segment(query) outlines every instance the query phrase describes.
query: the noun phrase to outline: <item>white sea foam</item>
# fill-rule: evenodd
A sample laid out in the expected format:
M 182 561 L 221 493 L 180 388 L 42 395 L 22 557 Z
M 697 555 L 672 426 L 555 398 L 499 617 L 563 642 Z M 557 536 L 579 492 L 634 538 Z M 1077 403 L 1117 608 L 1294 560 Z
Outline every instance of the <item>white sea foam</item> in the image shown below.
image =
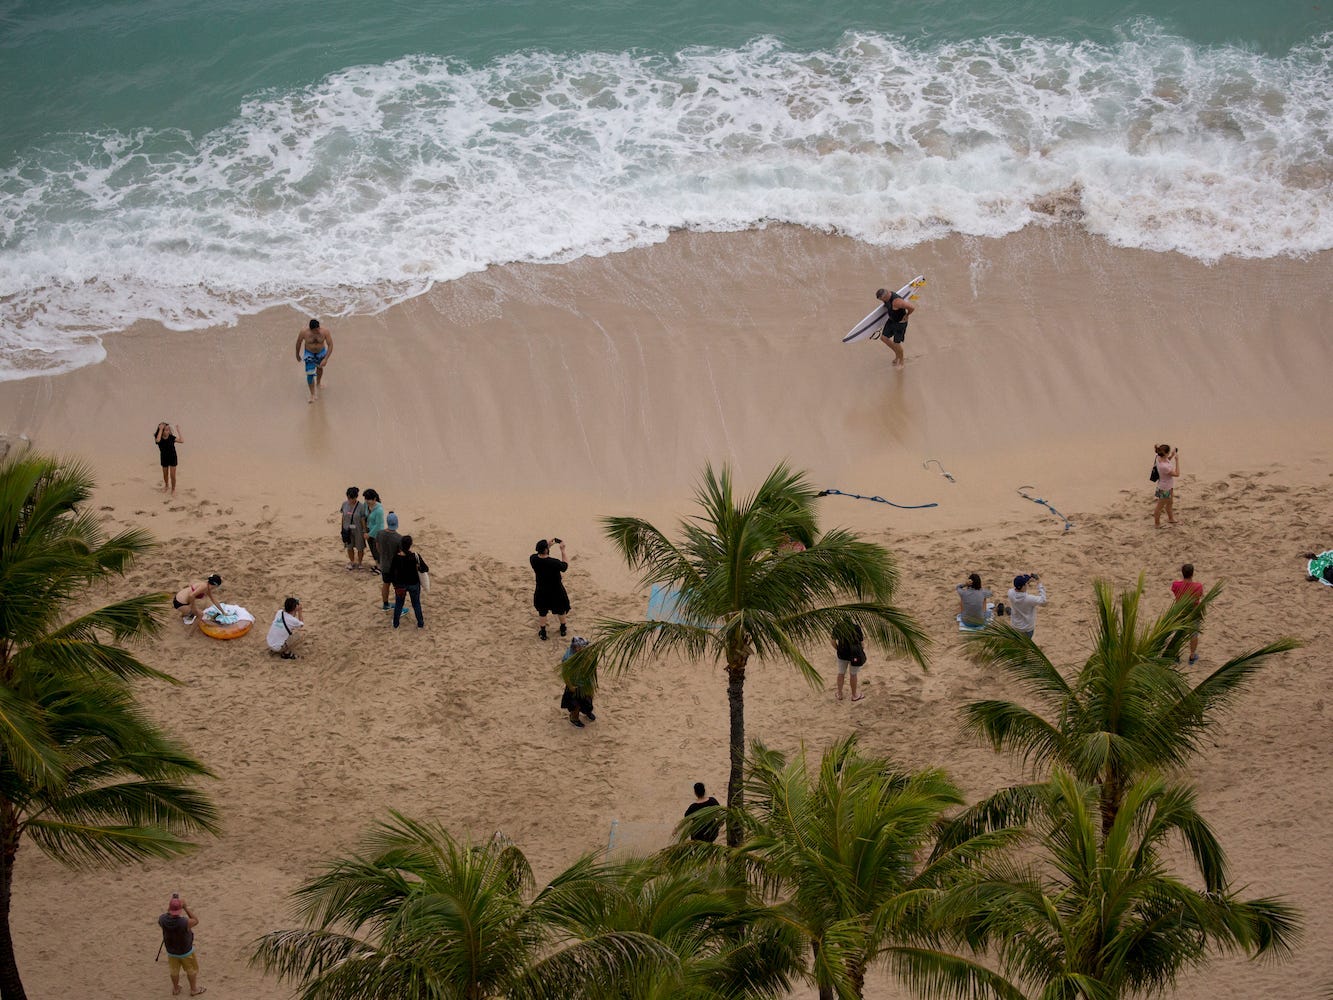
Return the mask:
M 150 131 L 57 137 L 0 171 L 0 379 L 75 366 L 101 358 L 99 336 L 146 318 L 179 330 L 228 323 L 270 305 L 288 303 L 326 315 L 373 311 L 495 262 L 565 260 L 660 242 L 672 229 L 739 230 L 781 220 L 898 248 L 952 232 L 993 237 L 1062 218 L 1120 245 L 1179 252 L 1205 260 L 1303 254 L 1333 248 L 1333 34 L 1277 58 L 1233 48 L 1202 48 L 1142 25 L 1113 47 L 1014 36 L 923 48 L 873 34 L 849 35 L 831 52 L 793 52 L 766 38 L 739 49 L 690 49 L 669 57 L 642 53 L 512 54 L 480 68 L 424 56 L 346 69 L 305 90 L 256 95 L 227 126 L 202 136 Z

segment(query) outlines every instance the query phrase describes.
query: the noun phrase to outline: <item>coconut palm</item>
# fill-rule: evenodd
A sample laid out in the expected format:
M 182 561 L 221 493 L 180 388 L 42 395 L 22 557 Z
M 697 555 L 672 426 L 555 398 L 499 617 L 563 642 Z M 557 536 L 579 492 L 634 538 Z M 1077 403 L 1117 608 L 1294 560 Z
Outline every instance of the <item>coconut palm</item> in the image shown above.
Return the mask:
M 1142 577 L 1136 588 L 1115 596 L 1109 583 L 1094 583 L 1098 624 L 1091 655 L 1069 681 L 1029 637 L 1002 623 L 965 637 L 975 657 L 1006 672 L 1031 694 L 1033 707 L 1006 699 L 970 702 L 963 710 L 965 730 L 990 742 L 996 750 L 1010 750 L 1041 774 L 1057 765 L 1099 789 L 1102 828 L 1109 831 L 1126 793 L 1141 775 L 1180 768 L 1206 745 L 1207 733 L 1249 680 L 1275 656 L 1300 645 L 1294 638 L 1278 639 L 1231 659 L 1194 685 L 1175 663 L 1221 588 L 1215 585 L 1198 604 L 1185 598 L 1153 620 L 1141 625 Z M 1033 801 L 1031 785 L 1007 789 L 970 812 L 966 821 L 985 823 L 1021 821 Z
M 674 935 L 672 923 L 685 923 L 674 943 L 690 936 L 689 920 L 715 919 L 710 903 L 691 915 L 628 914 L 635 909 L 633 880 L 585 856 L 533 895 L 533 874 L 521 850 L 498 837 L 479 845 L 458 840 L 437 824 L 419 822 L 396 813 L 369 832 L 355 856 L 331 861 L 293 894 L 302 928 L 272 932 L 258 941 L 253 961 L 295 985 L 301 1000 L 477 1000 L 505 998 L 640 996 L 618 991 L 627 983 L 681 982 L 686 965 L 663 939 Z M 689 907 L 679 892 L 662 907 Z
M 1289 906 L 1277 899 L 1242 899 L 1228 888 L 1202 892 L 1171 873 L 1167 862 L 1180 838 L 1188 842 L 1199 822 L 1193 789 L 1144 774 L 1128 790 L 1108 830 L 1101 830 L 1100 790 L 1059 769 L 1039 791 L 1032 819 L 1036 845 L 1021 863 L 995 863 L 973 885 L 957 890 L 949 905 L 956 922 L 971 925 L 967 936 L 973 946 L 997 957 L 1003 972 L 1033 989 L 1041 1000 L 1105 1000 L 1160 995 L 1171 987 L 1181 972 L 1204 964 L 1211 956 L 1226 953 L 1286 958 L 1299 932 L 1299 919 Z
M 647 585 L 666 585 L 679 593 L 674 622 L 601 620 L 596 639 L 578 662 L 613 674 L 636 667 L 646 654 L 680 653 L 693 660 L 708 658 L 725 666 L 730 717 L 730 764 L 727 793 L 729 809 L 744 805 L 744 688 L 750 659 L 781 661 L 795 668 L 817 689 L 823 683 L 804 650 L 826 646 L 833 631 L 859 625 L 869 642 L 925 666 L 926 637 L 910 616 L 891 604 L 898 576 L 885 549 L 841 528 L 819 534 L 814 507 L 817 495 L 804 476 L 779 464 L 750 497 L 737 498 L 729 467 L 717 472 L 708 465 L 695 498 L 699 513 L 680 524 L 678 541 L 646 521 L 631 517 L 604 518 L 606 533 Z M 726 842 L 733 847 L 740 843 L 740 827 L 729 817 Z
M 869 967 L 886 964 L 923 996 L 1022 997 L 1014 987 L 983 965 L 940 946 L 949 935 L 935 923 L 934 905 L 991 851 L 1013 841 L 1021 831 L 1001 831 L 977 835 L 924 863 L 942 816 L 964 802 L 960 790 L 940 771 L 900 772 L 886 759 L 862 755 L 853 735 L 827 749 L 813 773 L 804 747 L 790 760 L 756 743 L 748 777 L 747 837 L 740 849 L 773 902 L 773 918 L 797 930 L 812 950 L 812 975 L 822 999 L 861 1000 Z
M 650 965 L 608 982 L 590 983 L 586 996 L 619 1000 L 740 1000 L 789 996 L 794 974 L 802 968 L 804 943 L 791 927 L 769 918 L 769 910 L 759 902 L 743 879 L 738 886 L 724 849 L 688 841 L 648 858 L 631 858 L 602 867 L 600 890 L 566 898 L 570 905 L 550 909 L 550 917 L 564 933 L 580 940 L 609 931 L 631 931 L 650 936 L 670 949 L 677 961 Z
M 25 837 L 57 862 L 77 869 L 179 855 L 193 847 L 186 837 L 218 829 L 216 809 L 192 784 L 210 773 L 141 713 L 129 682 L 136 678 L 172 679 L 140 662 L 122 643 L 157 633 L 165 600 L 161 593 L 133 597 L 71 617 L 71 607 L 84 605 L 90 592 L 126 569 L 149 545 L 146 534 L 133 529 L 107 539 L 86 505 L 94 485 L 85 468 L 26 453 L 0 465 L 0 916 L 0 998 L 18 1000 L 25 997 L 8 927 L 15 859 Z

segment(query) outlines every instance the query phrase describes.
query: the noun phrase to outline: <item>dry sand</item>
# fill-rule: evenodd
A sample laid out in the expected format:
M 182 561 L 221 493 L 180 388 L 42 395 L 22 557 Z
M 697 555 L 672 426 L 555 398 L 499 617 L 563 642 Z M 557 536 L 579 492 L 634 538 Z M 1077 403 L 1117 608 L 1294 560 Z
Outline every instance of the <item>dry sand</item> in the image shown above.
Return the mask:
M 746 483 L 786 456 L 822 486 L 941 506 L 913 512 L 833 496 L 822 503 L 823 523 L 855 526 L 899 555 L 903 600 L 937 640 L 930 675 L 872 658 L 865 702 L 839 704 L 778 666 L 752 669 L 747 700 L 750 735 L 782 747 L 819 746 L 856 728 L 868 746 L 912 765 L 943 764 L 975 795 L 1013 777 L 1011 764 L 958 736 L 958 706 L 1007 688 L 959 655 L 951 585 L 975 569 L 991 587 L 1018 571 L 1038 569 L 1052 592 L 1037 637 L 1059 663 L 1080 662 L 1088 644 L 1093 576 L 1128 585 L 1144 572 L 1152 611 L 1165 609 L 1178 563 L 1193 560 L 1203 582 L 1229 581 L 1204 634 L 1199 673 L 1278 634 L 1300 635 L 1309 645 L 1275 663 L 1218 730 L 1217 748 L 1195 769 L 1204 804 L 1251 893 L 1284 893 L 1307 914 L 1307 941 L 1294 961 L 1279 967 L 1228 960 L 1186 980 L 1178 996 L 1314 996 L 1333 976 L 1327 759 L 1333 739 L 1324 693 L 1333 590 L 1304 582 L 1296 552 L 1333 541 L 1327 378 L 1333 368 L 1328 257 L 1204 266 L 1181 258 L 1117 249 L 1059 228 L 998 241 L 948 240 L 899 255 L 791 228 L 736 235 L 679 234 L 659 248 L 553 267 L 508 267 L 469 277 L 380 316 L 331 323 L 337 342 L 324 398 L 310 406 L 291 347 L 301 316 L 278 310 L 235 329 L 188 335 L 141 327 L 109 342 L 107 363 L 64 376 L 0 385 L 0 427 L 93 464 L 107 526 L 147 525 L 163 544 L 129 574 L 126 590 L 166 589 L 216 570 L 261 623 L 247 638 L 224 645 L 172 626 L 142 656 L 185 682 L 143 692 L 153 712 L 215 769 L 226 832 L 187 861 L 75 876 L 23 848 L 13 908 L 17 948 L 30 995 L 154 996 L 169 989 L 153 921 L 177 888 L 198 912 L 202 981 L 214 996 L 277 998 L 288 993 L 244 964 L 257 935 L 289 923 L 283 897 L 317 861 L 345 848 L 392 807 L 479 837 L 501 829 L 525 848 L 542 877 L 606 841 L 613 820 L 623 840 L 653 845 L 685 807 L 693 780 L 725 787 L 725 678 L 712 664 L 660 663 L 603 687 L 596 724 L 575 731 L 557 709 L 559 645 L 535 640 L 526 557 L 535 538 L 557 533 L 571 542 L 575 632 L 601 617 L 641 614 L 644 595 L 597 534 L 597 515 L 630 512 L 668 521 L 683 513 L 703 461 L 731 461 Z M 370 576 L 344 572 L 333 513 L 347 484 L 378 487 L 433 567 L 426 631 L 389 629 Z M 894 373 L 880 344 L 839 346 L 837 337 L 873 305 L 872 289 L 920 270 L 931 278 L 907 338 L 908 369 Z M 1183 452 L 1177 527 L 1154 532 L 1150 518 L 1150 444 L 1165 438 Z M 263 627 L 287 593 L 303 597 L 313 641 L 303 661 L 279 662 L 263 652 Z M 184 425 L 179 496 L 162 498 L 151 431 L 160 418 Z M 1073 531 L 1013 491 L 1028 483 L 1076 522 Z M 956 483 L 921 465 L 939 458 Z M 903 995 L 886 980 L 871 995 Z

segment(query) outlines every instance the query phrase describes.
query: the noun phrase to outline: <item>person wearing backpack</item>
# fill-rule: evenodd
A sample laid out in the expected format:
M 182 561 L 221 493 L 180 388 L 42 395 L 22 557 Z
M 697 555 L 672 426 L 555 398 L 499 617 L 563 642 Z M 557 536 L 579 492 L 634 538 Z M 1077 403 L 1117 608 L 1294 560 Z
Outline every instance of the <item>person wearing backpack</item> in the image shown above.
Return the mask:
M 832 643 L 836 651 L 838 666 L 836 689 L 837 700 L 843 700 L 844 677 L 850 672 L 850 684 L 851 700 L 855 702 L 864 699 L 864 694 L 858 692 L 858 678 L 860 670 L 867 660 L 863 644 L 864 634 L 859 625 L 853 623 L 845 630 L 835 630 L 832 636 Z

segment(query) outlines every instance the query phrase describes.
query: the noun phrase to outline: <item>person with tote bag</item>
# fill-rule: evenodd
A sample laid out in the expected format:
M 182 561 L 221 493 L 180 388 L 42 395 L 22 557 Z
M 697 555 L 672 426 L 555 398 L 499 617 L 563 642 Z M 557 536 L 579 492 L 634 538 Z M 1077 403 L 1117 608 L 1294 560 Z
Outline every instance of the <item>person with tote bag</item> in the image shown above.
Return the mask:
M 429 589 L 429 568 L 417 553 L 412 551 L 413 540 L 411 535 L 404 535 L 401 540 L 399 552 L 393 557 L 390 574 L 395 594 L 393 628 L 398 629 L 406 598 L 410 598 L 418 628 L 424 628 L 424 619 L 421 606 L 420 595 L 423 589 Z

